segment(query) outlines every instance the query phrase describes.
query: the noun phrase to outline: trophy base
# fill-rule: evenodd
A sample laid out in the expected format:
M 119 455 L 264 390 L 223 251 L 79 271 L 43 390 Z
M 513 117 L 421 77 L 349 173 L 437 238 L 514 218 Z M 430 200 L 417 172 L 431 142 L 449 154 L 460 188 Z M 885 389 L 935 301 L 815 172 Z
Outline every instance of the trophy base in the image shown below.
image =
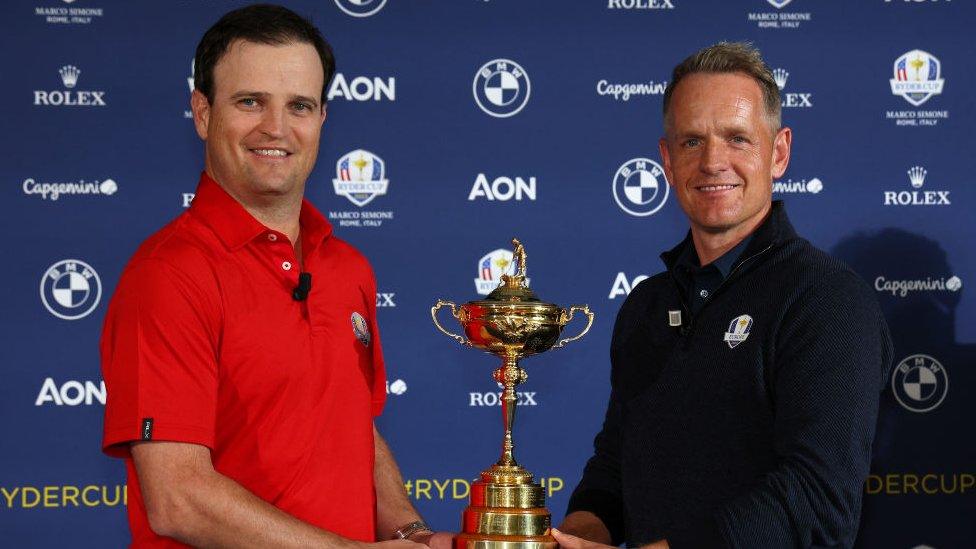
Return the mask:
M 481 479 L 472 484 L 470 505 L 464 510 L 462 521 L 462 532 L 455 537 L 454 549 L 556 549 L 558 545 L 550 533 L 551 517 L 545 506 L 543 487 L 533 481 L 531 473 L 517 465 L 496 465 L 481 473 Z
M 492 536 L 486 535 L 461 533 L 456 536 L 453 549 L 555 549 L 559 546 L 553 536 L 506 536 L 498 535 Z

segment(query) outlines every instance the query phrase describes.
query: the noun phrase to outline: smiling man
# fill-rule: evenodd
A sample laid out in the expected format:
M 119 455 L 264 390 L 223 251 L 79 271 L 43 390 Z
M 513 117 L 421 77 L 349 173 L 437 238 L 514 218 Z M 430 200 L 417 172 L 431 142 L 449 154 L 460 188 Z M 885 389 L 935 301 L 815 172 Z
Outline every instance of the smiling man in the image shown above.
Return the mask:
M 757 51 L 745 43 L 722 43 L 700 50 L 676 67 L 664 97 L 664 137 L 658 142 L 666 176 L 691 224 L 687 238 L 662 256 L 667 270 L 637 285 L 620 308 L 611 345 L 611 395 L 604 423 L 557 537 L 564 548 L 594 547 L 625 542 L 630 546 L 767 548 L 852 546 L 857 532 L 863 482 L 867 476 L 879 398 L 892 352 L 887 328 L 871 289 L 849 269 L 797 236 L 781 202 L 771 201 L 772 181 L 784 174 L 791 154 L 792 131 L 781 126 L 779 92 L 771 73 Z
M 124 271 L 107 314 L 101 345 L 104 376 L 108 390 L 103 445 L 107 454 L 126 458 L 129 492 L 128 509 L 134 547 L 365 547 L 378 538 L 391 547 L 450 546 L 451 535 L 431 533 L 409 502 L 394 458 L 372 423 L 385 403 L 385 376 L 376 320 L 374 275 L 364 256 L 334 236 L 327 220 L 303 197 L 307 178 L 314 166 L 326 112 L 325 91 L 335 67 L 331 50 L 315 26 L 283 7 L 258 5 L 229 12 L 204 34 L 195 55 L 195 88 L 191 101 L 197 133 L 205 143 L 204 170 L 191 208 L 142 244 Z

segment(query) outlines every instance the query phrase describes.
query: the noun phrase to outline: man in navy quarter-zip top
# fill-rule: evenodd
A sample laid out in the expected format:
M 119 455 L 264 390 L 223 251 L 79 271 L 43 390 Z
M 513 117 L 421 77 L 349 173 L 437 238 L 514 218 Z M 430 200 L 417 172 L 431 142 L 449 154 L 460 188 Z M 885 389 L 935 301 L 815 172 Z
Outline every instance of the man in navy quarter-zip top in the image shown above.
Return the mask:
M 563 548 L 590 548 L 622 543 L 656 549 L 727 548 L 852 547 L 858 531 L 863 483 L 868 473 L 878 407 L 892 354 L 888 330 L 872 290 L 848 268 L 795 234 L 782 203 L 771 199 L 773 181 L 785 173 L 790 157 L 792 130 L 781 126 L 779 92 L 770 70 L 755 48 L 743 43 L 720 43 L 696 52 L 676 67 L 664 96 L 664 136 L 659 143 L 665 174 L 691 224 L 687 238 L 661 256 L 667 270 L 635 286 L 618 313 L 611 343 L 611 392 L 605 420 L 561 526 L 553 533 Z

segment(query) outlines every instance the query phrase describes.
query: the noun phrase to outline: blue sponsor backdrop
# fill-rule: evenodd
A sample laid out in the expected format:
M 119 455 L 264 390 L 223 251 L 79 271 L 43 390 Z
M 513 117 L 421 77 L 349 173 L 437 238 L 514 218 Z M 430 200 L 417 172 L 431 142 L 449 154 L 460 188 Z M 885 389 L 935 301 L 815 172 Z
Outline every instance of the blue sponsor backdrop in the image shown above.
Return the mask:
M 334 82 L 318 165 L 308 182 L 307 196 L 332 218 L 337 234 L 362 249 L 375 266 L 391 395 L 380 425 L 398 458 L 416 506 L 438 529 L 457 529 L 469 481 L 498 454 L 501 432 L 492 357 L 463 349 L 434 330 L 428 310 L 437 299 L 476 300 L 476 279 L 496 276 L 512 235 L 525 242 L 532 285 L 542 298 L 564 305 L 587 302 L 598 317 L 590 334 L 573 345 L 523 361 L 529 373 L 516 426 L 519 459 L 549 485 L 554 523 L 560 521 L 600 423 L 608 393 L 608 344 L 614 315 L 633 283 L 662 269 L 658 254 L 682 238 L 688 224 L 656 169 L 662 93 L 673 65 L 694 50 L 722 39 L 749 39 L 760 47 L 782 85 L 785 123 L 794 129 L 793 163 L 775 189 L 802 235 L 852 264 L 878 292 L 896 337 L 892 384 L 886 389 L 872 477 L 866 482 L 862 547 L 969 547 L 976 538 L 976 454 L 972 440 L 976 316 L 973 205 L 974 44 L 969 27 L 976 10 L 965 1 L 659 0 L 522 1 L 514 0 L 391 1 L 306 0 L 286 3 L 318 24 L 335 48 L 341 77 Z M 11 547 L 117 547 L 127 544 L 123 465 L 99 453 L 104 398 L 97 347 L 104 311 L 124 264 L 143 239 L 185 209 L 202 165 L 202 147 L 187 116 L 192 55 L 199 36 L 239 1 L 16 0 L 1 8 L 2 198 L 4 341 L 0 348 L 0 544 Z M 344 175 L 336 166 L 351 152 Z

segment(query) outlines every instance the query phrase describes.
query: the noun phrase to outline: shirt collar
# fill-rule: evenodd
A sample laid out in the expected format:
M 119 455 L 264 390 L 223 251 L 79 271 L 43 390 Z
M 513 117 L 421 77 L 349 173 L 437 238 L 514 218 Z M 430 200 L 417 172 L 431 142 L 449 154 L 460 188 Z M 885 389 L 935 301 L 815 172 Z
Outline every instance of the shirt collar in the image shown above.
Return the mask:
M 767 248 L 779 245 L 797 236 L 787 216 L 783 202 L 778 200 L 772 202 L 771 210 L 766 220 L 748 237 L 741 242 L 742 249 L 734 255 L 735 247 L 722 257 L 728 256 L 728 272 L 723 272 L 723 276 L 728 276 L 738 263 L 747 259 Z M 673 248 L 661 254 L 661 258 L 669 270 L 677 266 L 686 246 L 693 248 L 690 230 L 683 241 Z M 696 254 L 693 258 L 695 267 L 699 266 Z
M 742 254 L 752 239 L 752 235 L 749 235 L 734 247 L 708 265 L 714 266 L 724 279 L 728 277 L 736 261 Z M 676 266 L 685 268 L 692 272 L 708 267 L 701 267 L 699 257 L 692 241 L 690 235 L 683 242 L 676 262 Z
M 259 236 L 272 231 L 256 219 L 235 199 L 230 195 L 213 179 L 203 171 L 189 213 L 198 218 L 212 230 L 228 249 L 235 250 Z M 303 242 L 303 246 L 308 246 L 306 252 L 312 250 L 332 233 L 332 226 L 319 211 L 307 200 L 303 199 L 299 218 Z

